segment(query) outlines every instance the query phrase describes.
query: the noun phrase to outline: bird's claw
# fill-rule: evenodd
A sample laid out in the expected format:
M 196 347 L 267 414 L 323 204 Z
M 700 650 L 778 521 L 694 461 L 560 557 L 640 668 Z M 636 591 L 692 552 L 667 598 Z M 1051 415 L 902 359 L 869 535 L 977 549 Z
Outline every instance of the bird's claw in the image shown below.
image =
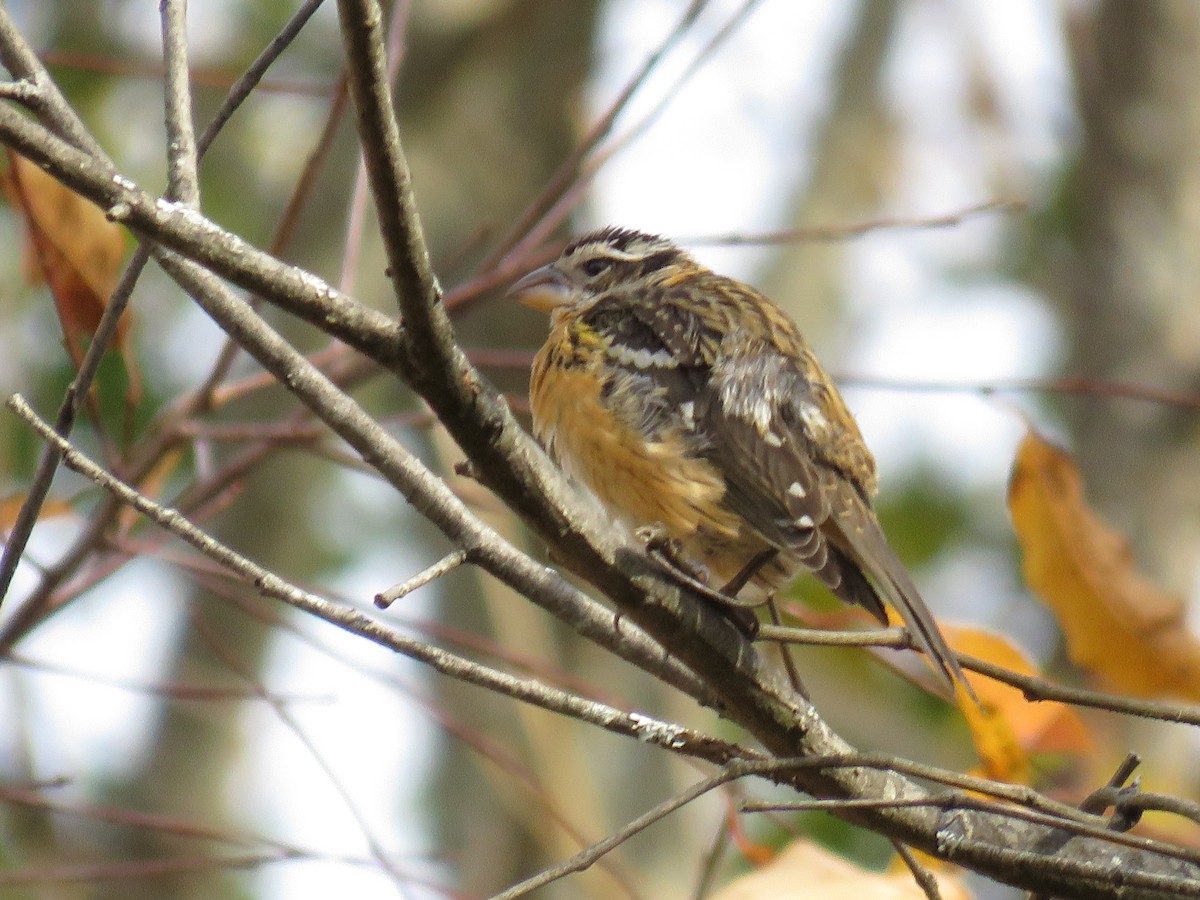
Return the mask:
M 714 589 L 707 584 L 709 572 L 685 557 L 680 542 L 667 536 L 660 526 L 644 526 L 636 530 L 635 535 L 644 545 L 648 556 L 666 573 L 683 586 L 700 595 L 715 605 L 749 638 L 756 637 L 760 624 L 750 609 L 762 604 L 742 601 L 733 594 L 728 594 Z

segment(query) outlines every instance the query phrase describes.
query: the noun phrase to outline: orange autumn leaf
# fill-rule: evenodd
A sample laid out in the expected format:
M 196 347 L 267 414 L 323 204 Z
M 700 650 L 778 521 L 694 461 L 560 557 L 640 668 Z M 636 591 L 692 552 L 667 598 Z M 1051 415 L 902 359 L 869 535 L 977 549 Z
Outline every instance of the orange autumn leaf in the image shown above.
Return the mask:
M 959 704 L 969 725 L 986 777 L 1013 783 L 1030 784 L 1033 774 L 1031 758 L 1033 754 L 1050 752 L 1086 754 L 1093 746 L 1091 736 L 1082 720 L 1074 710 L 1059 702 L 1028 702 L 1020 690 L 973 672 L 965 674 L 981 703 L 981 707 L 969 702 Z M 947 639 L 956 650 L 1020 674 L 1036 676 L 1041 674 L 1017 647 L 1001 635 L 976 628 L 943 626 Z
M 1065 635 L 1068 654 L 1075 664 L 1098 677 L 1109 689 L 1144 697 L 1168 696 L 1200 701 L 1200 640 L 1185 627 L 1185 601 L 1160 590 L 1136 570 L 1126 539 L 1107 526 L 1086 504 L 1081 477 L 1072 457 L 1031 432 L 1023 440 L 1013 467 L 1009 491 L 1009 508 L 1023 553 L 1023 570 L 1027 583 L 1053 611 Z
M 735 880 L 711 896 L 711 900 L 864 900 L 925 900 L 926 896 L 908 871 L 878 872 L 866 870 L 814 844 L 804 841 L 797 841 L 780 852 L 772 862 Z M 943 870 L 934 872 L 943 900 L 970 900 L 971 895 L 958 877 Z
M 48 283 L 69 348 L 77 364 L 81 356 L 82 340 L 94 333 L 109 298 L 118 281 L 126 248 L 123 229 L 106 219 L 104 211 L 63 185 L 36 165 L 9 150 L 9 172 L 3 177 L 3 189 L 13 207 L 20 211 L 25 226 L 26 242 L 25 276 L 33 284 Z M 124 316 L 117 332 L 117 345 L 123 348 L 129 317 Z
M 27 495 L 22 493 L 0 497 L 0 536 L 7 535 L 12 529 L 21 510 L 27 499 Z M 38 520 L 67 515 L 73 511 L 69 503 L 60 499 L 47 499 L 39 509 Z
M 728 809 L 726 817 L 727 827 L 732 843 L 742 855 L 751 865 L 758 867 L 769 863 L 776 855 L 776 849 L 769 845 L 758 842 L 751 838 L 742 826 L 742 820 L 733 806 Z

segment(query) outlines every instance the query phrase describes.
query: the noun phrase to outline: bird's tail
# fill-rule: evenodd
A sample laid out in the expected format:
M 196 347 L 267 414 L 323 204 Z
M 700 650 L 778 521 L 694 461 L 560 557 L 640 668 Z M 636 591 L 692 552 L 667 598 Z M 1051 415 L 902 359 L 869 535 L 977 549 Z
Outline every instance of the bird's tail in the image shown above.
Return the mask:
M 883 600 L 896 609 L 916 644 L 924 651 L 941 682 L 954 693 L 956 685 L 961 685 L 973 700 L 978 701 L 957 660 L 911 577 L 888 543 L 874 515 L 860 497 L 856 494 L 839 504 L 833 518 L 837 524 L 838 536 L 836 552 L 830 557 L 842 565 L 842 598 L 863 606 L 883 622 L 888 622 Z

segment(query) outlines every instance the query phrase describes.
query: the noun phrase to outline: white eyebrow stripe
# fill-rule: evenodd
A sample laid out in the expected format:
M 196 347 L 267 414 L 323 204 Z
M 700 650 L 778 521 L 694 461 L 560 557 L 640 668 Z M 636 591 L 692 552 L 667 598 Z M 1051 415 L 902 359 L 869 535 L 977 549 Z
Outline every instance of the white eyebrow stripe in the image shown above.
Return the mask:
M 582 250 L 589 249 L 593 246 L 598 250 L 601 250 L 604 257 L 618 261 L 635 261 L 643 258 L 645 254 L 619 250 L 616 248 L 608 245 L 590 245 L 576 251 L 575 255 L 578 255 Z

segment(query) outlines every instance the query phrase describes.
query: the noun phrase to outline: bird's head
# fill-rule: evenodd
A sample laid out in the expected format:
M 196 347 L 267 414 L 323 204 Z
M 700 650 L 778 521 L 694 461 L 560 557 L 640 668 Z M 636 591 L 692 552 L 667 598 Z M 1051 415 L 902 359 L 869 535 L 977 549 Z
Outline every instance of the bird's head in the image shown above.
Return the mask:
M 508 294 L 526 305 L 547 313 L 563 306 L 586 305 L 602 293 L 657 278 L 673 268 L 695 266 L 691 257 L 667 239 L 628 229 L 608 227 L 587 234 L 570 243 L 556 260 L 524 276 L 511 287 Z

